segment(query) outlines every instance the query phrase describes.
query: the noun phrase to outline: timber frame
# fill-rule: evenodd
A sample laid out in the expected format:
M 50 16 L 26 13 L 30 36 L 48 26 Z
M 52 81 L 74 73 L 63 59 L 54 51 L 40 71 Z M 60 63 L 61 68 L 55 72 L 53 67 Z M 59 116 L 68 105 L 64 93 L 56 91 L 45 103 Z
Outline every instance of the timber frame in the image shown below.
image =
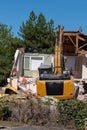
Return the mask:
M 82 55 L 87 53 L 87 35 L 84 34 L 79 31 L 63 31 L 63 54 L 66 55 L 74 56 L 76 55 L 79 56 L 77 55 Z

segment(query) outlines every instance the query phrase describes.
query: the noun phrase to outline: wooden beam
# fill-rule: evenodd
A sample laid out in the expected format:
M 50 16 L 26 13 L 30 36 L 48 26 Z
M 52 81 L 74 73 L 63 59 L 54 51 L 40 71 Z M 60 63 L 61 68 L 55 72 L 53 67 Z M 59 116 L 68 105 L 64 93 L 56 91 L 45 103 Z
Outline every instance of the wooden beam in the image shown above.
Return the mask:
M 80 50 L 81 49 L 87 45 L 87 43 L 85 43 L 85 44 L 79 47 L 78 49 Z
M 80 56 L 81 55 L 87 54 L 87 51 L 81 50 L 83 51 L 78 51 L 78 55 Z
M 78 39 L 83 41 L 87 41 L 86 39 L 79 36 L 78 35 Z
M 76 53 L 78 53 L 78 33 L 76 36 Z
M 70 40 L 73 44 L 76 48 L 76 46 L 74 42 L 70 36 L 69 34 L 68 36 Z
M 64 36 L 69 36 L 67 35 L 72 36 L 77 36 L 75 35 L 79 32 L 72 33 L 66 32 L 63 33 Z

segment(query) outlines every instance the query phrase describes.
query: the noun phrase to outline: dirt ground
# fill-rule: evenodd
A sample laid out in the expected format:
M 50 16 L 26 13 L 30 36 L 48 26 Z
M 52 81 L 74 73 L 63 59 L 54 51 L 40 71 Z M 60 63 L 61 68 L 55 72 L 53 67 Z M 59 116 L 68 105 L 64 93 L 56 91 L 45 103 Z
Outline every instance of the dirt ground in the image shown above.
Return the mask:
M 15 122 L 7 121 L 0 121 L 0 130 L 74 130 L 76 129 L 71 126 L 67 125 L 66 128 L 63 126 L 52 126 L 54 127 L 48 126 L 31 126 L 19 123 Z

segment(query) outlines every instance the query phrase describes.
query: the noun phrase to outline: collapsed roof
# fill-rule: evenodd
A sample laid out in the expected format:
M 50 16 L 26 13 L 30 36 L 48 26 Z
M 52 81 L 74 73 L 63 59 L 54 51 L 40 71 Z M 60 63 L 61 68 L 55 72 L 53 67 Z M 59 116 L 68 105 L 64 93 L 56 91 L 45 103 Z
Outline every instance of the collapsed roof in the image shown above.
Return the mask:
M 71 55 L 69 56 L 75 55 L 79 55 L 86 54 L 87 52 L 87 35 L 84 34 L 79 31 L 64 31 L 63 34 L 63 54 L 66 55 Z

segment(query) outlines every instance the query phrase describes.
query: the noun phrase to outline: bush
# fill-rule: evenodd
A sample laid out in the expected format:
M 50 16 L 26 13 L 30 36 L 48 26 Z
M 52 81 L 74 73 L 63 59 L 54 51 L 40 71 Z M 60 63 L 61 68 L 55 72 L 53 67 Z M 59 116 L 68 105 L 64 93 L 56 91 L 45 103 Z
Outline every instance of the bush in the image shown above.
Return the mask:
M 57 100 L 57 101 L 49 99 L 45 99 L 45 102 L 38 98 L 22 99 L 23 98 L 18 99 L 14 96 L 8 96 L 8 98 L 6 97 L 0 99 L 0 120 L 8 120 L 15 121 L 23 123 L 27 123 L 33 125 L 43 125 L 48 124 L 52 125 L 57 125 L 56 122 L 60 123 L 61 125 L 61 121 L 64 126 L 68 124 L 75 126 L 77 130 L 84 130 L 85 124 L 85 123 L 84 119 L 87 118 L 87 102 L 80 101 L 76 100 Z M 57 112 L 56 109 L 56 105 L 57 107 Z M 54 101 L 56 102 L 53 102 Z
M 9 108 L 12 112 L 11 114 L 11 118 L 9 118 L 13 121 L 16 121 L 22 123 L 27 123 L 35 125 L 43 125 L 47 123 L 49 119 L 48 120 L 49 116 L 49 107 L 43 103 L 42 104 L 41 100 L 37 99 L 30 98 L 32 99 L 23 99 L 25 100 L 21 99 L 17 99 L 16 101 L 12 102 L 10 102 L 10 104 Z
M 18 96 L 18 97 L 17 99 L 17 95 L 10 95 L 6 97 L 0 99 L 0 120 L 7 120 L 11 121 L 16 122 L 27 124 L 34 125 L 45 125 L 49 124 L 48 125 L 53 123 L 54 126 L 54 122 L 55 124 L 58 118 L 57 113 L 58 111 L 56 110 L 56 106 L 51 105 L 52 100 L 50 99 L 46 100 L 46 98 L 44 101 L 39 98 L 33 97 L 29 99 L 25 98 L 22 98 Z
M 8 120 L 8 119 L 11 115 L 11 111 L 9 110 L 9 106 L 7 101 L 3 98 L 1 98 L 0 101 L 0 120 Z
M 74 100 L 62 100 L 58 102 L 58 104 L 57 108 L 60 114 L 60 118 L 61 122 L 65 125 L 69 122 L 71 121 L 69 120 L 73 120 L 77 129 L 78 130 L 84 130 L 85 128 L 84 129 L 85 126 L 84 119 L 87 118 L 87 103 L 82 101 Z

